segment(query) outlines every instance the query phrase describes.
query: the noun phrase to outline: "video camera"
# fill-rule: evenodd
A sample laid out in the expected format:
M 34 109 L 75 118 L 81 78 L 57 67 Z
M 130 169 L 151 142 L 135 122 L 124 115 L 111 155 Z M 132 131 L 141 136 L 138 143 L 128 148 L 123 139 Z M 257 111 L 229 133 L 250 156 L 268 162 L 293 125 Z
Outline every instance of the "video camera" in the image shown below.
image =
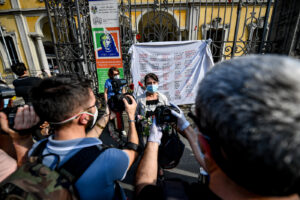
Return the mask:
M 19 106 L 16 106 L 12 107 L 6 107 L 1 110 L 3 112 L 7 115 L 8 123 L 9 123 L 9 127 L 12 128 L 14 125 L 14 121 L 16 114 L 17 110 Z M 6 85 L 1 84 L 0 87 L 0 99 L 1 101 L 5 99 L 9 99 L 15 96 L 16 96 L 15 90 L 10 88 Z
M 176 130 L 171 126 L 171 131 L 170 129 L 162 130 L 163 134 L 162 138 L 161 139 L 161 145 L 159 146 L 158 161 L 159 165 L 164 169 L 171 169 L 177 166 L 183 154 L 185 146 L 183 142 L 180 139 L 178 134 Z M 162 127 L 166 125 L 168 126 L 172 123 L 177 123 L 177 118 L 170 112 L 173 110 L 179 113 L 181 112 L 177 109 L 178 108 L 171 106 L 164 105 L 156 107 L 155 112 L 154 110 L 157 125 L 162 126 Z
M 175 123 L 177 122 L 177 118 L 173 115 L 172 116 L 171 110 L 173 110 L 179 113 L 180 112 L 177 108 L 172 106 L 163 105 L 161 106 L 157 106 L 154 112 L 155 113 L 156 121 L 158 125 L 161 125 L 165 123 Z
M 0 98 L 1 100 L 5 99 L 9 98 L 8 99 L 13 97 L 16 96 L 15 90 L 7 87 L 8 88 L 5 88 L 1 86 L 0 89 Z
M 127 84 L 127 80 L 125 79 L 113 79 L 111 82 L 113 90 L 113 92 L 116 94 L 109 99 L 108 103 L 109 107 L 112 111 L 119 112 L 124 111 L 125 109 L 125 105 L 123 101 L 124 97 L 130 105 L 132 103 L 131 99 L 127 97 L 128 93 L 124 94 L 122 92 L 122 87 L 126 85 Z

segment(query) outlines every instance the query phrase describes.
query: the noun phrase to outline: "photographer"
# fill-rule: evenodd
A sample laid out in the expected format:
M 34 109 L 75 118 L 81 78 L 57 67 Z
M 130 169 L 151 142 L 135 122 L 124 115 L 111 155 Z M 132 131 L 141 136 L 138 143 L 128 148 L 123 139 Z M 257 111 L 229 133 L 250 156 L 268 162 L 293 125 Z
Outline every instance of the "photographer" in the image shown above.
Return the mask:
M 111 67 L 108 72 L 109 79 L 107 79 L 105 83 L 104 98 L 107 105 L 109 99 L 114 95 L 115 95 L 115 93 L 113 89 L 112 84 L 111 85 L 112 80 L 117 79 L 121 78 L 120 77 L 120 73 L 119 69 L 115 67 Z M 122 87 L 120 92 L 121 93 L 125 93 L 125 87 Z
M 53 129 L 53 134 L 47 139 L 45 147 L 42 152 L 42 155 L 51 154 L 43 158 L 43 164 L 53 169 L 57 164 L 59 168 L 73 156 L 85 149 L 93 149 L 103 152 L 96 155 L 89 166 L 80 177 L 77 177 L 75 184 L 80 199 L 113 199 L 116 194 L 117 186 L 116 181 L 124 179 L 128 170 L 138 155 L 136 147 L 138 146 L 138 139 L 134 121 L 136 106 L 135 100 L 130 95 L 131 104 L 128 103 L 126 99 L 122 99 L 130 121 L 129 126 L 128 142 L 123 150 L 113 148 L 103 149 L 102 141 L 98 139 L 111 115 L 107 107 L 106 112 L 98 121 L 98 113 L 97 102 L 90 86 L 90 81 L 76 76 L 68 75 L 59 76 L 43 79 L 38 86 L 34 87 L 32 91 L 33 106 L 41 119 L 47 121 Z M 77 167 L 88 163 L 91 155 L 89 152 L 88 156 L 78 163 Z M 41 143 L 42 141 L 35 144 L 30 153 L 31 154 Z M 55 156 L 52 154 L 59 155 L 59 159 Z M 120 192 L 124 193 L 122 188 Z
M 300 61 L 291 58 L 278 56 L 262 56 L 255 55 L 237 58 L 219 63 L 207 74 L 200 84 L 196 100 L 196 115 L 193 119 L 198 128 L 197 140 L 204 156 L 204 165 L 210 177 L 208 184 L 195 184 L 187 185 L 173 193 L 168 192 L 168 181 L 161 186 L 156 185 L 157 177 L 157 167 L 158 147 L 162 134 L 160 128 L 153 124 L 145 152 L 138 168 L 136 176 L 136 185 L 137 199 L 207 199 L 211 200 L 218 199 L 238 200 L 251 199 L 267 199 L 271 200 L 288 199 L 299 199 L 300 167 L 299 139 L 300 135 L 300 114 L 299 110 L 300 98 Z M 194 134 L 188 131 L 189 127 L 182 126 L 188 122 L 180 110 L 179 112 L 173 114 L 178 117 L 178 128 L 182 130 L 187 138 L 195 138 Z M 194 154 L 198 149 L 194 148 Z
M 32 147 L 33 143 L 32 137 L 31 133 L 21 134 L 22 130 L 28 129 L 35 125 L 40 121 L 34 110 L 32 106 L 25 105 L 24 107 L 19 107 L 16 114 L 14 121 L 14 127 L 9 127 L 8 119 L 4 112 L 0 112 L 0 124 L 1 128 L 0 139 L 0 182 L 16 170 L 16 168 L 21 166 L 22 164 L 26 162 L 28 150 Z

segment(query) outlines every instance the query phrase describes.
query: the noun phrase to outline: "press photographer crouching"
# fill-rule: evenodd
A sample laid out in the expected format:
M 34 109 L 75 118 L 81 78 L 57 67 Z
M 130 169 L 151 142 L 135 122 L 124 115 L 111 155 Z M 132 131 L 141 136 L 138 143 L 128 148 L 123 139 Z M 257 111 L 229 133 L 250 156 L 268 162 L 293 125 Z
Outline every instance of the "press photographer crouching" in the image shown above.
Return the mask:
M 1 81 L 0 86 L 0 100 L 1 104 L 0 111 L 0 127 L 1 125 L 0 134 L 0 182 L 10 175 L 12 173 L 19 167 L 26 162 L 28 150 L 32 147 L 33 144 L 31 128 L 36 125 L 40 121 L 34 110 L 32 106 L 25 105 L 23 106 L 14 107 L 9 103 L 11 98 L 16 95 L 15 94 L 14 90 L 8 87 L 5 83 Z
M 171 112 L 178 118 L 178 127 L 188 139 L 196 158 L 209 174 L 209 184 L 181 184 L 182 187 L 173 187 L 180 185 L 166 182 L 162 185 L 157 185 L 157 169 L 158 151 L 162 135 L 161 128 L 154 122 L 151 128 L 151 133 L 145 151 L 138 168 L 136 176 L 136 185 L 137 199 L 191 199 L 214 200 L 220 199 L 231 200 L 299 200 L 300 176 L 300 153 L 299 149 L 300 141 L 300 112 L 299 108 L 300 102 L 300 64 L 299 60 L 276 55 L 251 55 L 228 60 L 215 65 L 205 76 L 199 85 L 195 103 L 196 107 L 193 119 L 199 130 L 195 131 L 188 124 L 186 119 L 182 112 Z M 202 160 L 199 149 L 205 155 Z

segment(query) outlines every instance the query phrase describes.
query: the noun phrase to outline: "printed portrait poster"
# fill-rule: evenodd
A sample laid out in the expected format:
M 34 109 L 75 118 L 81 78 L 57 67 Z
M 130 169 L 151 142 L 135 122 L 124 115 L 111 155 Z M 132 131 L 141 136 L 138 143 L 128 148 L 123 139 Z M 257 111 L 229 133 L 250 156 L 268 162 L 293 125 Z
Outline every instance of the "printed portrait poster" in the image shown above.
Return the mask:
M 120 38 L 119 17 L 118 2 L 115 0 L 110 0 L 106 1 L 100 0 L 89 0 L 89 5 L 90 9 L 92 30 L 93 39 L 93 43 L 95 54 L 99 88 L 100 93 L 104 92 L 104 87 L 105 81 L 109 78 L 107 74 L 109 68 L 114 67 L 118 68 L 120 72 L 120 77 L 124 78 L 122 59 L 121 45 Z

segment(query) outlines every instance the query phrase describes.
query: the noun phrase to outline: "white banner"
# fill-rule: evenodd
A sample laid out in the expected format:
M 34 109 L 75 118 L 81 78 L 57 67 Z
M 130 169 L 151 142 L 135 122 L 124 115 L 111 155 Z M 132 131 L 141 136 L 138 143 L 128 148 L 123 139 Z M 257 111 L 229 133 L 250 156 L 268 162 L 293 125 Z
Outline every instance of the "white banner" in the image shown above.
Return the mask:
M 166 95 L 170 102 L 172 102 L 178 105 L 187 104 L 193 104 L 195 100 L 198 86 L 205 74 L 213 65 L 213 61 L 209 45 L 210 41 L 184 41 L 180 42 L 154 42 L 135 44 L 131 46 L 130 53 L 132 54 L 131 65 L 131 71 L 135 88 L 135 94 L 138 96 L 144 92 L 142 88 L 137 85 L 139 81 L 144 84 L 144 78 L 147 73 L 155 73 L 159 79 L 159 91 Z

